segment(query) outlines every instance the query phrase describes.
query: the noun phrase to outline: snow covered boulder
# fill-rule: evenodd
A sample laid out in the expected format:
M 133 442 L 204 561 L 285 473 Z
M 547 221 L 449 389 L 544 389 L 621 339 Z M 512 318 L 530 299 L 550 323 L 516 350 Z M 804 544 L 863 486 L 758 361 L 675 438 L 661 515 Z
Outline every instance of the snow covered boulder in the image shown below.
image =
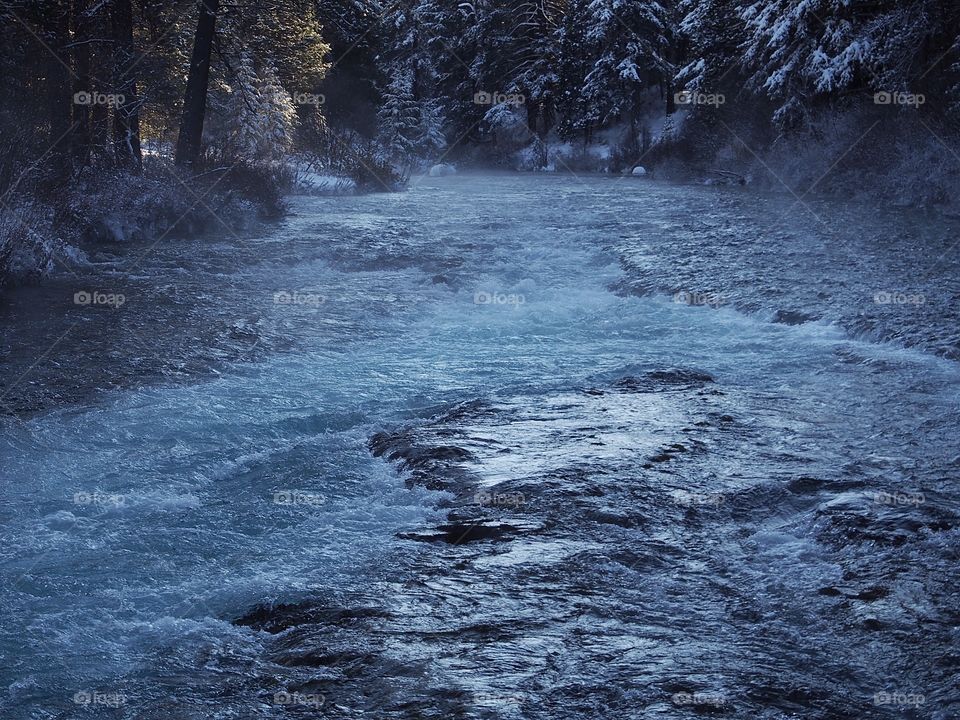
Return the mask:
M 429 176 L 434 177 L 441 177 L 456 174 L 456 170 L 452 165 L 444 163 L 438 164 L 431 167 L 429 171 Z
M 636 176 L 643 176 L 647 175 L 647 170 L 641 166 L 637 166 L 633 168 L 631 175 Z

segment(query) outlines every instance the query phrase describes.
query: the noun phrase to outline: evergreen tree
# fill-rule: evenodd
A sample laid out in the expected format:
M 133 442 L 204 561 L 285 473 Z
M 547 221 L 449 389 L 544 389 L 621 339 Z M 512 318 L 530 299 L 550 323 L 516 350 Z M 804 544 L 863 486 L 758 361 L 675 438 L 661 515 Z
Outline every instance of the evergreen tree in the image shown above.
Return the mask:
M 672 78 L 673 69 L 667 55 L 671 32 L 669 14 L 665 7 L 654 0 L 590 0 L 585 11 L 584 43 L 595 59 L 593 67 L 584 79 L 582 89 L 585 106 L 589 108 L 588 123 L 604 125 L 623 120 L 634 121 L 642 108 L 644 91 L 654 85 L 661 84 L 665 78 Z
M 750 81 L 753 88 L 778 102 L 779 106 L 774 115 L 774 121 L 783 126 L 796 127 L 806 125 L 811 110 L 826 101 L 865 81 L 865 67 L 870 61 L 871 43 L 865 32 L 862 17 L 851 4 L 843 0 L 764 0 L 748 5 L 743 12 L 747 33 L 743 47 L 745 63 L 750 72 Z
M 437 97 L 437 74 L 430 39 L 437 37 L 431 33 L 437 28 L 438 10 L 430 0 L 402 3 L 388 15 L 385 49 L 381 56 L 388 78 L 382 94 L 382 103 L 378 116 L 378 140 L 388 161 L 398 168 L 408 169 L 417 159 L 434 159 L 446 145 L 443 129 L 444 115 Z
M 192 166 L 200 156 L 203 126 L 205 115 L 210 66 L 219 0 L 201 0 L 184 101 L 183 117 L 177 142 L 176 161 L 178 165 Z
M 297 118 L 296 111 L 290 95 L 279 82 L 278 75 L 268 61 L 258 70 L 250 53 L 244 53 L 239 60 L 236 72 L 236 80 L 232 87 L 224 116 L 228 119 L 228 142 L 233 157 L 254 165 L 275 166 L 282 164 L 292 147 L 294 126 Z
M 677 73 L 675 80 L 676 88 L 707 93 L 721 92 L 727 88 L 736 87 L 738 78 L 742 76 L 740 48 L 744 41 L 744 21 L 742 15 L 742 0 L 682 0 L 678 8 L 681 16 L 679 24 L 684 64 Z

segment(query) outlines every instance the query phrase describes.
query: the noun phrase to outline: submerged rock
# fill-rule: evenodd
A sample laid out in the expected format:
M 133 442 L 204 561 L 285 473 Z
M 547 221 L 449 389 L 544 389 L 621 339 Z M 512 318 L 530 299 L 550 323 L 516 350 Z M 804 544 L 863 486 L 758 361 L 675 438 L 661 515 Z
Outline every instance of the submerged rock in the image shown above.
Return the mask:
M 298 603 L 257 604 L 243 615 L 232 620 L 234 625 L 251 628 L 273 634 L 277 634 L 293 628 L 306 625 L 339 626 L 352 626 L 362 621 L 389 617 L 384 609 L 371 607 L 342 607 L 326 605 L 318 601 L 306 601 Z
M 817 316 L 797 311 L 790 311 L 781 309 L 777 311 L 774 320 L 775 323 L 793 326 L 804 324 L 819 319 Z
M 498 541 L 509 540 L 511 535 L 516 533 L 519 529 L 511 525 L 488 521 L 471 523 L 450 523 L 437 526 L 434 531 L 427 531 L 404 533 L 399 535 L 400 538 L 424 542 L 442 542 L 453 545 L 459 545 L 472 542 L 486 540 Z

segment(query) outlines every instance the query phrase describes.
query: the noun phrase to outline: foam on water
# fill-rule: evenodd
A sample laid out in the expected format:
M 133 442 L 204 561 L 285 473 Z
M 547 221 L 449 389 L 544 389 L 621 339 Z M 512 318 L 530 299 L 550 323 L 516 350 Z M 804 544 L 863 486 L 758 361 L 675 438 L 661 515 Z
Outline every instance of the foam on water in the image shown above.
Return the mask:
M 664 264 L 654 244 L 623 254 L 621 245 L 677 230 L 667 211 L 679 202 L 702 209 L 705 191 L 633 185 L 630 193 L 653 192 L 639 218 L 608 206 L 624 202 L 624 188 L 601 180 L 506 178 L 483 181 L 460 177 L 426 181 L 408 194 L 372 198 L 298 199 L 286 225 L 259 241 L 260 263 L 222 267 L 210 257 L 209 291 L 216 296 L 218 278 L 240 315 L 255 311 L 266 334 L 291 338 L 291 346 L 253 362 L 229 365 L 217 378 L 176 386 L 144 386 L 101 396 L 84 408 L 66 408 L 19 424 L 5 420 L 0 456 L 3 471 L 3 631 L 0 642 L 5 717 L 25 717 L 41 706 L 69 713 L 74 692 L 89 687 L 109 689 L 136 675 L 146 697 L 162 697 L 163 684 L 151 685 L 151 671 L 166 652 L 181 659 L 185 669 L 205 647 L 216 665 L 234 654 L 244 668 L 261 662 L 261 634 L 230 622 L 255 605 L 361 593 L 395 572 L 397 555 L 410 550 L 394 535 L 441 520 L 435 505 L 445 494 L 408 486 L 392 467 L 370 456 L 366 443 L 377 430 L 424 421 L 446 407 L 479 398 L 494 403 L 501 425 L 465 424 L 463 430 L 513 449 L 510 454 L 484 453 L 482 443 L 471 448 L 487 485 L 580 463 L 606 467 L 647 452 L 690 420 L 689 400 L 663 391 L 638 406 L 627 394 L 604 402 L 617 421 L 587 437 L 581 429 L 599 424 L 579 388 L 670 367 L 704 370 L 742 413 L 744 452 L 771 468 L 768 477 L 743 477 L 743 457 L 719 457 L 705 490 L 733 493 L 763 486 L 789 457 L 836 467 L 885 455 L 883 474 L 892 489 L 930 481 L 946 458 L 956 457 L 956 410 L 960 397 L 960 373 L 954 364 L 925 352 L 852 339 L 840 322 L 824 320 L 794 326 L 766 322 L 761 313 L 687 306 L 665 296 L 619 292 L 617 286 Z M 741 562 L 766 567 L 780 563 L 803 565 L 797 585 L 836 582 L 836 566 L 818 560 L 816 542 L 763 527 L 748 537 L 757 553 Z M 479 561 L 486 568 L 561 562 L 600 546 L 568 541 L 520 546 Z M 272 294 L 285 289 L 324 294 L 316 305 L 276 305 Z M 739 223 L 738 207 L 720 207 L 709 223 Z M 928 438 L 926 457 L 910 447 L 913 437 Z M 139 717 L 133 700 L 123 712 Z

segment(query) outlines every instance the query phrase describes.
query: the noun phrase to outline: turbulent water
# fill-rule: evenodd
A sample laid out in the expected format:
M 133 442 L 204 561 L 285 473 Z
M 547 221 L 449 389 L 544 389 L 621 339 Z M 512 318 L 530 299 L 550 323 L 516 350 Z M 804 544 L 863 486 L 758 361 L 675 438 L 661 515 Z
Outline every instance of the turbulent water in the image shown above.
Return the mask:
M 402 195 L 293 199 L 291 215 L 279 226 L 95 252 L 43 288 L 23 289 L 5 301 L 3 361 L 0 713 L 4 718 L 692 718 L 954 718 L 960 713 L 958 470 L 960 466 L 959 224 L 919 214 L 626 179 L 502 175 L 428 179 Z

